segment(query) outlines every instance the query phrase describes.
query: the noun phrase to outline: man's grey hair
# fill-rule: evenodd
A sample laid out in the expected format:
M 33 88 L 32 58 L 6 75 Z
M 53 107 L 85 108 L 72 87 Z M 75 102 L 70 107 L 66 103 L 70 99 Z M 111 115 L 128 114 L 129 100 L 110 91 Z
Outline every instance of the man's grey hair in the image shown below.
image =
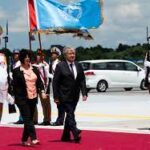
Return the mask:
M 75 48 L 69 47 L 64 47 L 63 49 L 63 53 L 64 55 L 70 50 L 74 51 L 75 52 L 76 52 Z

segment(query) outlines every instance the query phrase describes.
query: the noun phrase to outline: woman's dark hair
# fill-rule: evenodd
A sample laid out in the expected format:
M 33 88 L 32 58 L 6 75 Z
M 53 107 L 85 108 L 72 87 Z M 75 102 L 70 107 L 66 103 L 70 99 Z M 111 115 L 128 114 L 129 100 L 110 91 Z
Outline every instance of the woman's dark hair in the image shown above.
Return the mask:
M 19 55 L 19 59 L 22 64 L 24 64 L 24 61 L 27 56 L 30 58 L 31 61 L 31 52 L 30 54 L 29 50 L 21 50 Z

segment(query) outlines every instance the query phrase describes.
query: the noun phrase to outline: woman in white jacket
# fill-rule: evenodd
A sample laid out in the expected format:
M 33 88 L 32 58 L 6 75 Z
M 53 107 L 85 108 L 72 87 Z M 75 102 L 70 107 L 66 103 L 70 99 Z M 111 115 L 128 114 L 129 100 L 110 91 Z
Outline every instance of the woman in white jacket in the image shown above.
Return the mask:
M 6 99 L 9 103 L 13 104 L 13 99 L 8 93 L 8 78 L 7 67 L 6 58 L 4 54 L 2 53 L 0 53 L 0 122 L 1 120 L 3 109 L 3 104 Z

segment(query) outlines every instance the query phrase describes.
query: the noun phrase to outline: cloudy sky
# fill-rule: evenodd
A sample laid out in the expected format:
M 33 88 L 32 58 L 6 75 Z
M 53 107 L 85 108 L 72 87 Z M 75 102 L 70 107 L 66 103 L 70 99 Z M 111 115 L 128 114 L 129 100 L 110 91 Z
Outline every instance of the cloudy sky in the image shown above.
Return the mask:
M 72 35 L 51 35 L 47 36 L 42 34 L 42 42 L 43 48 L 49 48 L 50 45 L 57 44 L 67 45 L 75 47 L 82 46 L 86 47 L 95 46 L 98 44 L 102 45 L 103 47 L 114 48 L 118 47 L 118 43 L 133 45 L 137 43 L 146 43 L 146 27 L 149 26 L 150 31 L 150 10 L 149 12 L 150 4 L 150 0 L 103 0 L 104 6 L 104 22 L 99 28 L 94 30 L 90 30 L 90 32 L 95 39 L 89 41 L 77 38 L 73 38 Z M 9 39 L 8 48 L 12 49 L 17 48 L 29 48 L 28 39 L 28 28 L 26 0 L 0 0 L 0 24 L 5 30 L 5 26 L 7 19 L 9 22 Z M 33 45 L 33 49 L 37 49 L 39 46 L 37 41 L 32 43 Z M 4 40 L 2 40 L 0 48 L 4 47 Z M 1 37 L 5 35 L 4 33 Z

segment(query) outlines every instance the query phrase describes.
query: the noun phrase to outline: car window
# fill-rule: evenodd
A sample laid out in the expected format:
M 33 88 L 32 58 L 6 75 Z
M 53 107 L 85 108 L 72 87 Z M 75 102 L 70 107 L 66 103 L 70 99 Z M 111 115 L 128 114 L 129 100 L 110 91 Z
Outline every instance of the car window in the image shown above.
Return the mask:
M 81 62 L 82 67 L 84 71 L 87 70 L 91 69 L 90 68 L 90 63 Z
M 125 66 L 126 70 L 131 71 L 137 71 L 137 66 L 131 63 L 127 62 L 125 62 Z
M 110 70 L 125 70 L 125 68 L 123 62 L 108 62 L 107 65 L 107 69 Z
M 95 70 L 106 70 L 107 68 L 106 67 L 106 63 L 95 63 L 92 65 L 92 69 Z

